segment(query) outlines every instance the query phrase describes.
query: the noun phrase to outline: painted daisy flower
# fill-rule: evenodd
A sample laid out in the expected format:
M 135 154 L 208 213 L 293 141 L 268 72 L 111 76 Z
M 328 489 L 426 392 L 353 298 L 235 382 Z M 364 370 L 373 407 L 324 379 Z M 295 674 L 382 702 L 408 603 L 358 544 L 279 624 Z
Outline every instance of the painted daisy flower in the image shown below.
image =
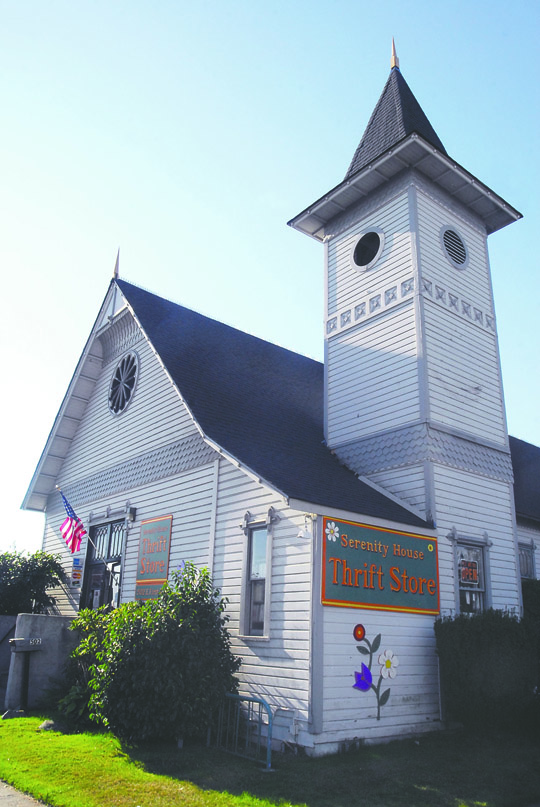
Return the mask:
M 386 650 L 378 656 L 378 662 L 381 666 L 381 670 L 380 673 L 383 678 L 395 678 L 399 661 L 396 655 L 390 650 Z
M 328 540 L 336 541 L 339 536 L 339 527 L 333 522 L 328 522 L 326 528 L 326 534 Z

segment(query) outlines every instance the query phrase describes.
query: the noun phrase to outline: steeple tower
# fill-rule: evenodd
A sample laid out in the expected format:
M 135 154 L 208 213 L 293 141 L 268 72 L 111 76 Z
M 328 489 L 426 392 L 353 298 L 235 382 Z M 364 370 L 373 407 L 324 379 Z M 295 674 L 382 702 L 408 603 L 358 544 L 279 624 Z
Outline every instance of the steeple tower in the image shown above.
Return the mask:
M 439 528 L 441 572 L 455 583 L 448 586 L 442 607 L 474 610 L 478 607 L 519 605 L 518 574 L 512 591 L 497 583 L 489 584 L 490 558 L 515 563 L 512 475 L 503 399 L 493 299 L 487 251 L 487 235 L 519 218 L 521 214 L 449 157 L 441 141 L 403 77 L 393 45 L 391 72 L 342 182 L 288 224 L 325 243 L 326 262 L 325 360 L 326 380 L 325 434 L 328 446 L 355 472 L 419 508 Z M 464 546 L 482 570 L 482 586 L 465 601 L 458 580 L 458 557 Z
M 411 134 L 416 133 L 442 153 L 446 154 L 445 148 L 399 70 L 399 63 L 393 46 L 392 68 L 388 79 L 345 176 L 346 180 L 383 154 L 389 149 L 394 147 Z

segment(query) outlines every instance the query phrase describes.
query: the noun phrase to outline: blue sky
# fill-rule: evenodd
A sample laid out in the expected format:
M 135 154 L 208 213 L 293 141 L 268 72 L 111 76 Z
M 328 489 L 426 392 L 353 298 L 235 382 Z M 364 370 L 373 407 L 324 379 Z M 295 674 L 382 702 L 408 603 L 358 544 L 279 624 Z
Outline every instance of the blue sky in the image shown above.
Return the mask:
M 0 0 L 1 183 L 0 258 L 4 302 L 0 346 L 4 375 L 2 493 L 3 528 L 0 548 L 37 549 L 41 540 L 43 517 L 18 511 L 59 406 L 107 288 L 119 246 L 121 276 L 205 314 L 315 358 L 322 358 L 323 247 L 287 227 L 286 222 L 342 179 L 389 73 L 391 40 L 394 35 L 403 74 L 451 156 L 523 213 L 525 218 L 489 238 L 509 432 L 540 445 L 538 302 L 540 289 L 537 250 L 540 110 L 537 73 L 540 4 L 530 0 L 477 2 L 408 2 L 228 0 L 142 2 L 138 0 Z

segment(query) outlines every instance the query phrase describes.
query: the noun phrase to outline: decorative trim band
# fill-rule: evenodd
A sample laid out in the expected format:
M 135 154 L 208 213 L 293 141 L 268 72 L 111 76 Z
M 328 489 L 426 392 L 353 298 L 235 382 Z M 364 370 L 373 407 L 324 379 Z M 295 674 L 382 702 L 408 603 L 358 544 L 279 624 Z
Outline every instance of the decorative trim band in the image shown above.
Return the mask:
M 126 308 L 111 322 L 110 326 L 101 331 L 98 336 L 103 348 L 103 366 L 107 365 L 124 353 L 143 338 L 143 334 L 130 312 Z
M 412 297 L 414 290 L 414 277 L 408 277 L 399 281 L 395 281 L 392 285 L 378 293 L 359 298 L 355 304 L 345 307 L 326 319 L 325 329 L 325 337 L 328 338 L 338 333 L 348 329 L 380 313 L 396 306 L 406 298 Z
M 215 450 L 206 444 L 197 433 L 188 438 L 136 457 L 80 480 L 70 485 L 63 485 L 65 496 L 78 508 L 83 503 L 105 499 L 114 494 L 124 492 L 211 463 L 216 455 Z M 60 507 L 60 498 L 58 494 L 54 494 L 57 499 Z
M 450 311 L 462 319 L 471 323 L 493 334 L 495 333 L 495 318 L 493 312 L 485 312 L 474 306 L 471 302 L 464 299 L 423 276 L 422 279 L 422 293 L 425 299 L 429 299 L 438 305 Z
M 428 461 L 508 482 L 513 482 L 513 469 L 509 452 L 479 444 L 421 423 L 357 441 L 353 444 L 333 448 L 338 458 L 356 473 L 365 476 L 382 471 L 419 464 Z

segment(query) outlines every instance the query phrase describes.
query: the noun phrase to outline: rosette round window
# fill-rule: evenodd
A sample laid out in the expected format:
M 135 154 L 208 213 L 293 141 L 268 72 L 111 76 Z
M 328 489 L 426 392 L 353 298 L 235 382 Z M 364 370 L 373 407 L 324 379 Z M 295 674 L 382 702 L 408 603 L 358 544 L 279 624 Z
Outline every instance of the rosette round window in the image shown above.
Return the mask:
M 132 399 L 138 375 L 138 356 L 134 353 L 128 353 L 119 362 L 114 372 L 110 385 L 108 402 L 110 411 L 114 414 L 119 414 L 125 410 Z

